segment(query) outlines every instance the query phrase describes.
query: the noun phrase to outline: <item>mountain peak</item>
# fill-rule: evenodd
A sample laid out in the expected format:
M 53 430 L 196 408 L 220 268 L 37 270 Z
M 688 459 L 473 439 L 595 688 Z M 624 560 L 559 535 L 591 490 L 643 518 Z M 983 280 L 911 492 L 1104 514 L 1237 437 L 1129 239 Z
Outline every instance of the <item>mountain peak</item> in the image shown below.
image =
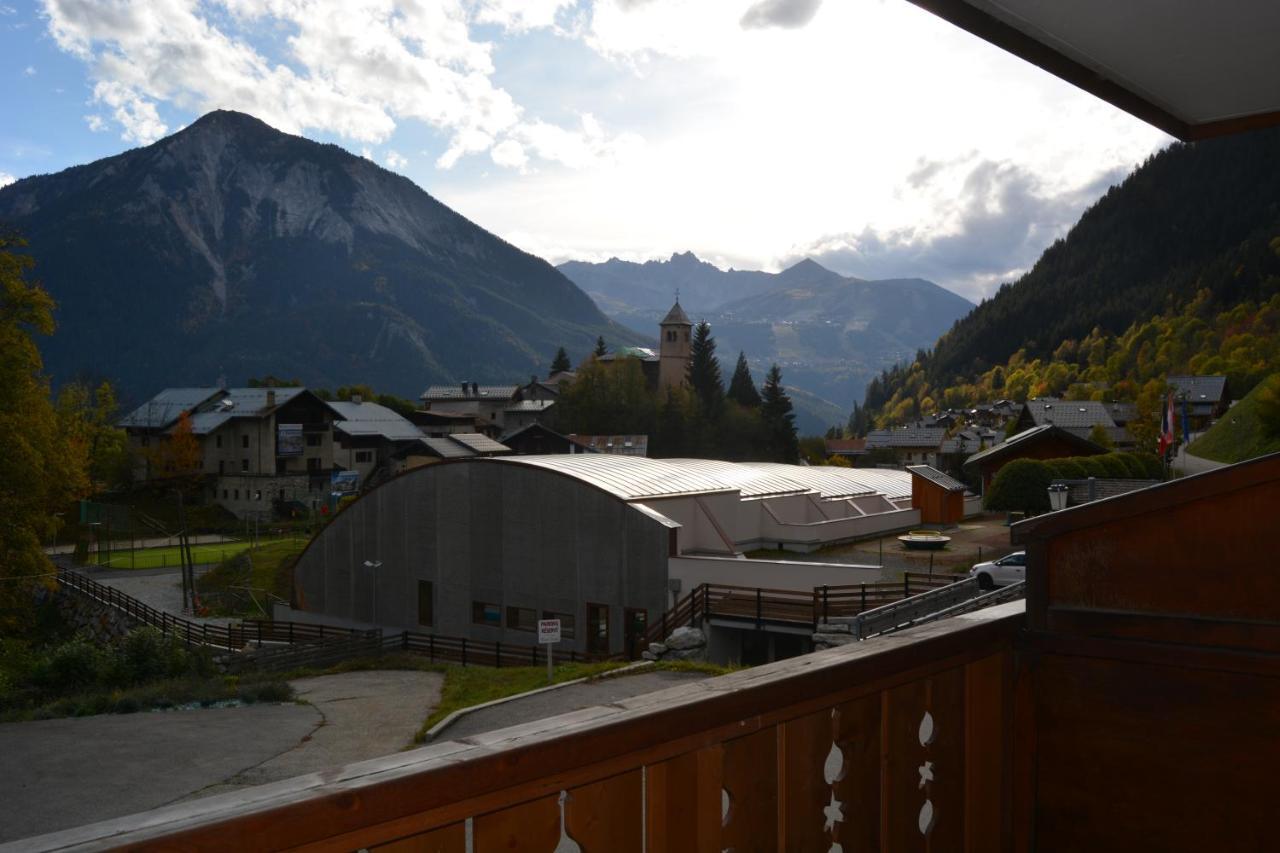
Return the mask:
M 826 268 L 809 258 L 806 258 L 777 274 L 777 280 L 789 284 L 813 284 L 841 280 L 847 278 Z
M 696 265 L 704 263 L 691 251 L 687 251 L 683 253 L 673 253 L 668 262 L 672 264 L 692 265 Z

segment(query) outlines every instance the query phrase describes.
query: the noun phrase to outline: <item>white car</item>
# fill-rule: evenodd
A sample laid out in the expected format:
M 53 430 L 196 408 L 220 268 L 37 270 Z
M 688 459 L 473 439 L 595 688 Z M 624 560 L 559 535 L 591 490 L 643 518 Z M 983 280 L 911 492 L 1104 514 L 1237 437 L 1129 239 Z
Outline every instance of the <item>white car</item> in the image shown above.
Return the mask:
M 977 578 L 980 589 L 990 589 L 1025 580 L 1026 551 L 1019 551 L 1010 554 L 998 560 L 976 564 L 969 572 L 969 576 Z

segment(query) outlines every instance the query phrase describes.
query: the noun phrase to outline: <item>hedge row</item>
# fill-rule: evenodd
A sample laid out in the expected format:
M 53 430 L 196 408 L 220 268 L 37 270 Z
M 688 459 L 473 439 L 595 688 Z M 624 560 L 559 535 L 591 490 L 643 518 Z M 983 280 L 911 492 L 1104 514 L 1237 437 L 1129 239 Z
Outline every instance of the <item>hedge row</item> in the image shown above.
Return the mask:
M 1165 478 L 1164 468 L 1154 454 L 1134 452 L 1114 452 L 1100 455 L 1058 458 L 1049 460 L 1021 459 L 1012 461 L 1000 469 L 984 499 L 984 505 L 988 510 L 1003 511 L 1019 511 L 1031 514 L 1050 511 L 1047 488 L 1054 480 L 1080 480 L 1092 477 L 1102 479 L 1136 479 L 1161 480 Z

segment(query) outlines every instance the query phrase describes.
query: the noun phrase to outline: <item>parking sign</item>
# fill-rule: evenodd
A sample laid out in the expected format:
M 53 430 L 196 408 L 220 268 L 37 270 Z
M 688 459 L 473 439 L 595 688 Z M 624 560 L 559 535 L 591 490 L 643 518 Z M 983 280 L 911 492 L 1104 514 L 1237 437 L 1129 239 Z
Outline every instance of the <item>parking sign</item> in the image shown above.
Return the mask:
M 538 621 L 538 636 L 540 644 L 551 644 L 561 642 L 561 620 L 557 619 L 547 619 Z

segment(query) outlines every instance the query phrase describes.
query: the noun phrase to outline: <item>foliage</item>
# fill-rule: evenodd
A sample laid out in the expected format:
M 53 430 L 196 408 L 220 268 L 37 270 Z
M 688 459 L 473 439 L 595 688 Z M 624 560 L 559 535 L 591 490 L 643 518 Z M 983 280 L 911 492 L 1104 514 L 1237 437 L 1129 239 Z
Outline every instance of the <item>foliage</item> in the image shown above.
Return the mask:
M 606 355 L 608 351 L 603 337 L 602 335 L 597 337 L 597 339 L 593 353 L 594 356 L 598 358 Z
M 70 442 L 83 449 L 88 459 L 90 487 L 94 492 L 108 491 L 127 485 L 131 475 L 128 442 L 126 432 L 115 425 L 118 419 L 118 407 L 114 390 L 109 382 L 103 381 L 94 389 L 84 383 L 73 382 L 63 386 L 57 395 L 56 409 L 64 432 Z
M 291 597 L 293 568 L 308 540 L 295 538 L 268 542 L 225 559 L 221 563 L 197 578 L 196 586 L 202 605 L 212 613 L 223 615 L 262 616 L 259 607 L 266 605 L 268 594 L 287 601 Z
M 732 376 L 727 394 L 728 398 L 742 406 L 749 408 L 756 408 L 762 403 L 761 398 L 752 378 L 744 352 L 741 350 Z
M 29 623 L 32 616 L 31 600 L 34 586 L 46 582 L 51 567 L 40 546 L 57 528 L 56 512 L 89 491 L 89 446 L 76 418 L 60 417 L 53 404 L 34 336 L 53 333 L 53 301 L 42 288 L 26 279 L 34 260 L 20 251 L 26 244 L 18 237 L 0 231 L 0 519 L 0 633 Z
M 1226 415 L 1188 447 L 1188 452 L 1194 455 L 1224 463 L 1233 463 L 1280 451 L 1280 432 L 1275 431 L 1280 425 L 1280 374 L 1275 374 L 1230 408 Z
M 846 456 L 836 454 L 829 456 L 825 462 L 826 465 L 836 467 L 852 468 L 853 466 Z
M 394 395 L 376 392 L 371 386 L 364 384 L 356 384 L 347 386 L 339 386 L 334 393 L 326 389 L 316 389 L 313 393 L 322 400 L 329 401 L 335 400 L 342 401 L 351 401 L 356 395 L 360 396 L 363 401 L 376 403 L 390 409 L 403 417 L 408 417 L 419 408 L 414 401 Z
M 763 387 L 761 413 L 767 435 L 770 458 L 775 461 L 791 463 L 796 462 L 799 456 L 799 448 L 791 401 L 781 383 L 781 370 L 775 362 L 770 368 Z
M 1156 155 L 1087 211 L 1067 236 L 1046 250 L 1031 271 L 957 322 L 932 351 L 885 372 L 868 386 L 866 404 L 880 422 L 902 422 L 928 396 L 950 407 L 988 399 L 1045 396 L 1139 402 L 1141 416 L 1132 429 L 1144 449 L 1153 438 L 1150 382 L 1175 374 L 1226 375 L 1235 394 L 1245 393 L 1280 365 L 1280 177 L 1272 163 L 1280 131 L 1270 130 L 1215 141 L 1173 145 Z
M 1097 423 L 1091 428 L 1088 439 L 1099 446 L 1109 450 L 1114 449 L 1114 444 L 1105 425 L 1101 423 Z
M 553 374 L 570 370 L 572 366 L 568 354 L 562 345 L 558 349 L 550 365 L 550 373 Z
M 986 509 L 996 511 L 1018 511 L 1030 514 L 1046 512 L 1050 509 L 1047 490 L 1054 477 L 1049 465 L 1039 459 L 1016 459 L 1001 467 L 986 494 L 984 504 Z

